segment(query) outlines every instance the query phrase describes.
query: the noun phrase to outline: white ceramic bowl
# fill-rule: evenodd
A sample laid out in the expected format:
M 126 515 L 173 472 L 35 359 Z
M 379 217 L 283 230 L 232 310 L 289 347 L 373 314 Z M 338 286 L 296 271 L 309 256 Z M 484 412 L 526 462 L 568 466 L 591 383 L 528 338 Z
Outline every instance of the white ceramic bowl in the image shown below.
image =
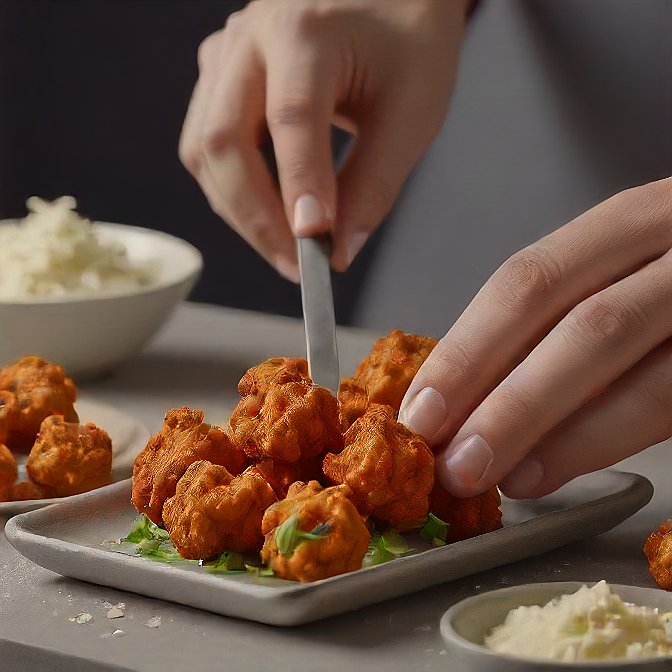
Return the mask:
M 447 650 L 455 662 L 462 665 L 459 669 L 483 672 L 660 672 L 672 670 L 672 659 L 654 659 L 643 661 L 606 661 L 567 663 L 550 661 L 528 660 L 494 652 L 483 646 L 484 639 L 492 628 L 502 623 L 510 610 L 520 606 L 543 605 L 559 595 L 575 593 L 585 583 L 579 582 L 556 582 L 550 583 L 528 584 L 487 592 L 462 600 L 446 611 L 441 620 L 441 632 L 446 643 Z M 659 589 L 620 585 L 612 585 L 612 591 L 624 600 L 638 605 L 658 608 L 662 612 L 672 611 L 672 594 Z M 584 582 L 590 586 L 595 582 Z
M 118 224 L 96 223 L 94 227 L 102 240 L 116 240 L 124 244 L 132 261 L 155 260 L 159 264 L 158 279 L 146 286 L 122 292 L 97 295 L 89 297 L 49 298 L 27 301 L 0 301 L 0 365 L 4 365 L 24 355 L 35 354 L 62 365 L 68 374 L 78 379 L 93 378 L 109 371 L 133 355 L 156 333 L 176 306 L 186 297 L 200 274 L 203 263 L 201 253 L 186 241 L 158 231 Z

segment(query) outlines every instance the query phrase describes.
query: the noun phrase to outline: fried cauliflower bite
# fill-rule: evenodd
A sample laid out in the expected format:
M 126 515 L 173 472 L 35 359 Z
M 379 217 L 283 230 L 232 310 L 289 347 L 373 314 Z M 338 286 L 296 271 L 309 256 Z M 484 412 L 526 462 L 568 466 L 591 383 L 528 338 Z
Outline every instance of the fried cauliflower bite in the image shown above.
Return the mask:
M 146 514 L 156 525 L 161 525 L 164 502 L 175 494 L 176 485 L 192 463 L 203 459 L 226 468 L 230 474 L 237 475 L 245 469 L 247 461 L 243 452 L 235 445 L 221 428 L 205 423 L 203 411 L 183 407 L 167 411 L 162 429 L 150 438 L 146 446 L 137 456 L 134 465 L 132 485 L 132 502 L 137 511 Z
M 660 524 L 659 529 L 651 534 L 646 541 L 643 550 L 648 560 L 651 575 L 659 586 L 665 590 L 672 591 L 672 519 Z
M 0 444 L 4 444 L 13 429 L 18 426 L 19 410 L 18 401 L 13 393 L 6 390 L 0 390 Z
M 430 495 L 430 512 L 448 524 L 447 542 L 456 542 L 502 528 L 501 498 L 498 489 L 494 487 L 475 497 L 463 498 L 456 498 L 447 491 L 436 481 Z
M 305 482 L 322 480 L 324 476 L 322 470 L 322 454 L 314 458 L 300 460 L 294 463 L 285 463 L 266 459 L 259 461 L 255 465 L 273 489 L 279 499 L 285 498 L 291 485 L 296 482 Z
M 415 529 L 421 526 L 429 511 L 429 496 L 434 483 L 434 457 L 424 440 L 394 419 L 394 410 L 388 406 L 374 404 L 346 431 L 345 446 L 341 454 L 326 454 L 323 465 L 324 474 L 332 484 L 347 484 L 352 491 L 352 500 L 362 515 L 369 515 L 400 531 Z
M 310 381 L 307 360 L 300 358 L 279 357 L 267 360 L 256 366 L 249 369 L 243 376 L 238 385 L 238 391 L 241 398 L 253 395 L 264 395 L 270 386 L 289 382 Z
M 302 380 L 269 385 L 260 404 L 256 395 L 243 397 L 230 417 L 230 434 L 234 442 L 241 447 L 249 457 L 257 461 L 267 459 L 278 462 L 293 463 L 303 459 L 314 458 L 328 451 L 339 452 L 343 444 L 337 399 L 325 388 L 314 385 L 309 381 Z
M 16 483 L 9 489 L 8 497 L 8 501 L 22 501 L 52 498 L 56 496 L 53 489 L 39 485 L 29 480 Z
M 37 438 L 26 463 L 26 470 L 32 482 L 51 489 L 56 497 L 79 494 L 109 484 L 111 477 L 112 455 L 112 442 L 107 432 L 92 423 L 83 424 L 66 422 L 62 416 L 49 416 L 43 421 Z
M 6 446 L 0 443 L 0 501 L 7 501 L 10 489 L 16 480 L 18 472 L 16 462 L 12 453 Z
M 398 413 L 403 398 L 418 370 L 438 342 L 435 339 L 420 335 L 406 334 L 400 330 L 394 330 L 375 343 L 369 355 L 361 362 L 352 378 L 345 378 L 341 383 L 338 396 L 342 407 L 341 412 L 345 430 L 359 417 L 369 404 L 383 404 L 391 407 Z M 366 401 L 362 393 L 366 393 Z
M 362 517 L 349 499 L 350 491 L 347 486 L 337 486 L 324 489 L 315 481 L 308 483 L 295 483 L 290 487 L 287 498 L 269 507 L 263 518 L 262 529 L 265 535 L 265 542 L 261 554 L 262 559 L 274 572 L 277 577 L 304 582 L 310 582 L 360 569 L 369 544 L 370 535 Z
M 0 412 L 0 425 L 5 424 L 6 444 L 13 450 L 28 452 L 33 444 L 42 422 L 47 417 L 53 415 L 61 415 L 69 422 L 78 422 L 78 417 L 74 407 L 76 396 L 76 389 L 73 382 L 65 373 L 62 367 L 35 356 L 28 356 L 0 370 L 0 390 L 12 393 L 15 397 L 15 405 L 16 411 L 4 420 Z M 5 395 L 5 407 L 9 398 Z
M 264 511 L 277 500 L 273 490 L 256 468 L 251 467 L 235 478 L 222 466 L 205 461 L 198 461 L 191 464 L 177 484 L 175 495 L 166 501 L 163 508 L 164 523 L 174 545 L 182 557 L 189 559 L 207 559 L 216 557 L 225 551 L 245 552 L 260 550 L 264 540 L 261 529 Z

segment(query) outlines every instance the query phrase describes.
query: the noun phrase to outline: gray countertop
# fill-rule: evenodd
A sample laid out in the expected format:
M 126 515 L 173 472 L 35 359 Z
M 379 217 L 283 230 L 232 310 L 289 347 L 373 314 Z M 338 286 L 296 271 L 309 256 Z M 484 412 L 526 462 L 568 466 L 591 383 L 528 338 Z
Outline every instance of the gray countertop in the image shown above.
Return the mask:
M 527 582 L 606 579 L 614 583 L 654 586 L 641 548 L 648 534 L 664 519 L 672 517 L 672 444 L 668 441 L 622 463 L 619 468 L 644 474 L 657 488 L 651 504 L 614 530 L 588 541 L 567 546 L 553 552 L 312 625 L 285 629 L 229 619 L 186 607 L 60 577 L 31 563 L 14 551 L 0 532 L 0 668 L 3 672 L 57 670 L 96 672 L 103 670 L 212 671 L 307 670 L 316 672 L 349 669 L 432 672 L 451 668 L 438 628 L 440 616 L 454 602 L 477 592 Z M 235 384 L 246 368 L 270 356 L 303 354 L 303 325 L 297 321 L 225 309 L 187 304 L 179 309 L 166 329 L 141 356 L 104 380 L 79 386 L 82 394 L 113 405 L 145 423 L 152 432 L 159 428 L 166 408 L 184 404 L 202 408 L 212 422 L 223 422 L 236 401 Z M 374 335 L 361 331 L 341 330 L 339 344 L 343 373 L 350 371 L 371 346 Z M 113 621 L 106 619 L 103 601 L 126 603 L 125 617 Z M 82 612 L 92 613 L 93 621 L 81 626 L 67 619 Z M 143 624 L 152 616 L 161 616 L 161 627 L 150 630 Z M 102 639 L 99 635 L 122 629 L 124 636 Z

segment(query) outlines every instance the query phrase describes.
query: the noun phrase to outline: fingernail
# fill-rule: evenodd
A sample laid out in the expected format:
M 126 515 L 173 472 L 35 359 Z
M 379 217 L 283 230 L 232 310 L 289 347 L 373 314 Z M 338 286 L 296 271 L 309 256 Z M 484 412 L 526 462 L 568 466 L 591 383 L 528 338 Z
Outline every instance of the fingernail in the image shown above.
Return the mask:
M 348 255 L 347 262 L 349 266 L 353 261 L 368 239 L 368 233 L 364 232 L 354 232 L 351 237 L 348 244 Z
M 328 217 L 324 206 L 318 198 L 311 194 L 304 194 L 297 199 L 294 210 L 294 219 L 293 226 L 294 234 L 299 237 L 313 235 Z
M 442 396 L 438 391 L 431 387 L 427 387 L 420 390 L 417 395 L 404 405 L 399 414 L 399 421 L 410 429 L 423 437 L 430 442 L 443 425 L 446 419 L 446 406 Z
M 516 499 L 521 499 L 529 497 L 542 482 L 544 480 L 545 470 L 543 462 L 539 459 L 535 457 L 525 457 L 502 482 L 502 487 L 505 491 L 507 496 Z
M 296 284 L 300 283 L 300 276 L 298 266 L 281 256 L 278 256 L 275 261 L 275 267 L 280 274 L 288 280 Z
M 473 487 L 481 481 L 493 460 L 493 451 L 482 436 L 475 434 L 455 444 L 450 444 L 439 464 L 441 480 L 447 488 L 457 494 L 464 488 Z

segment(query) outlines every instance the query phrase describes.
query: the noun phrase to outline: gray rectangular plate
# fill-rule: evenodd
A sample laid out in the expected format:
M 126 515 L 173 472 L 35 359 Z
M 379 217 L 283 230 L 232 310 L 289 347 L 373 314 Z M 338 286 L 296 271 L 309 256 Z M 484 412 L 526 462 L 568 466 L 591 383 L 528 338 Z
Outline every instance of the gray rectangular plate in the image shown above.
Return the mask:
M 43 509 L 16 516 L 7 523 L 6 534 L 9 541 L 19 552 L 40 566 L 65 576 L 200 608 L 224 615 L 284 626 L 298 625 L 345 612 L 529 557 L 606 531 L 632 515 L 651 499 L 653 488 L 647 478 L 634 474 L 607 470 L 582 477 L 543 499 L 522 501 L 503 500 L 504 528 L 479 537 L 397 559 L 389 563 L 309 584 L 302 584 L 251 575 L 212 575 L 197 567 L 167 564 L 122 554 L 101 545 L 103 541 L 119 539 L 129 531 L 137 514 L 130 504 L 130 479 Z

